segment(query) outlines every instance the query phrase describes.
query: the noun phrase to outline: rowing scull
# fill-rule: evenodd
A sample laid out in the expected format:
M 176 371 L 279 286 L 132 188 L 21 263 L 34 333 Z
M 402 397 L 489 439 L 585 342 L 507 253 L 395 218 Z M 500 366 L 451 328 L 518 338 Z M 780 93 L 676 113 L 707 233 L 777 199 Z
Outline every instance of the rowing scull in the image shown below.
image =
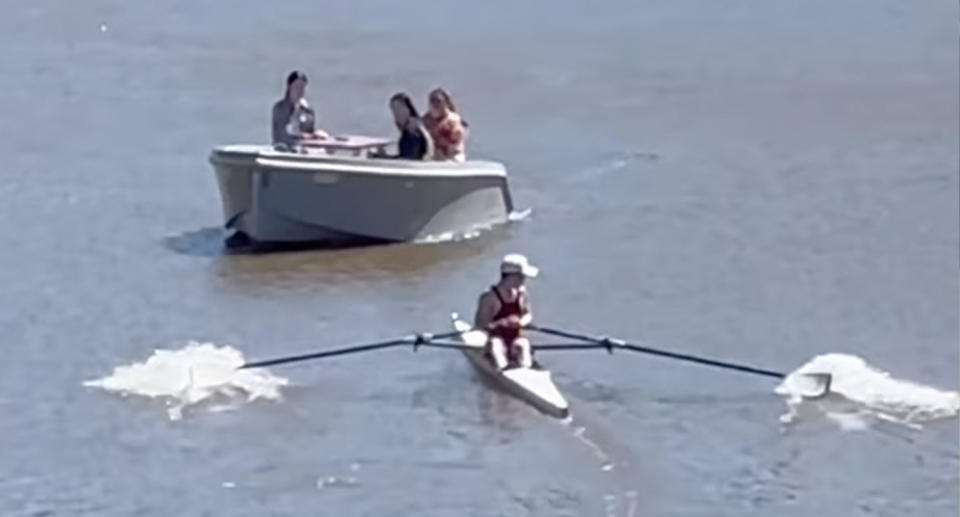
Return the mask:
M 481 330 L 473 330 L 469 324 L 453 317 L 453 328 L 460 333 L 460 340 L 468 347 L 461 349 L 476 369 L 512 395 L 530 404 L 544 413 L 557 418 L 565 418 L 570 414 L 567 402 L 554 383 L 550 372 L 536 364 L 531 368 L 513 367 L 500 371 L 494 365 L 486 352 L 487 334 Z

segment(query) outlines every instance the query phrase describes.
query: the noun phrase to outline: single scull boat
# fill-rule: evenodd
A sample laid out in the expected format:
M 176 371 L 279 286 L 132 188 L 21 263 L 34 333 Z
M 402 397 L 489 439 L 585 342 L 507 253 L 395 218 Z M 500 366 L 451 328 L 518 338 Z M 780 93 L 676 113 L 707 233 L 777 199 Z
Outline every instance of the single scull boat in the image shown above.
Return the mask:
M 495 367 L 486 351 L 487 334 L 480 330 L 473 330 L 468 323 L 457 319 L 454 314 L 453 325 L 465 347 L 461 349 L 476 369 L 510 394 L 527 402 L 544 413 L 559 418 L 566 418 L 569 414 L 568 403 L 555 385 L 550 372 L 534 362 L 533 368 L 513 367 L 500 371 Z

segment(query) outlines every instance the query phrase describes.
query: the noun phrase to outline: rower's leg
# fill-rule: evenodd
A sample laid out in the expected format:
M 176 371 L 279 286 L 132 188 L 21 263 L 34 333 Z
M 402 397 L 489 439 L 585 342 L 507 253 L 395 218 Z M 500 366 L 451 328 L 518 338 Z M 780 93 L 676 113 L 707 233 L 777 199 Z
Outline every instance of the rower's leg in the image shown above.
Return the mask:
M 531 346 L 529 340 L 520 336 L 514 341 L 514 345 L 519 349 L 519 367 L 528 368 L 532 367 L 532 359 Z
M 506 347 L 502 339 L 496 337 L 490 338 L 490 352 L 496 367 L 501 370 L 506 368 L 508 364 Z

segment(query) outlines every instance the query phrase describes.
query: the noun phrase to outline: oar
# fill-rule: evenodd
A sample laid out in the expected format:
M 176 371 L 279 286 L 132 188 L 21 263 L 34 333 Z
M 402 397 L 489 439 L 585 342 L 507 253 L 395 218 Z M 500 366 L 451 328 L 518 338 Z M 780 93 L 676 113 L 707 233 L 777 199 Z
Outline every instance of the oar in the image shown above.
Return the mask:
M 392 340 L 373 343 L 292 356 L 288 356 L 246 363 L 239 367 L 240 369 L 264 367 L 344 355 L 371 351 L 405 345 L 412 345 L 415 351 L 420 347 L 443 348 L 458 348 L 468 346 L 454 343 L 434 343 L 434 339 L 444 339 L 459 335 L 461 332 L 449 332 L 440 334 L 418 334 Z
M 605 337 L 594 337 L 551 328 L 531 325 L 526 328 L 546 334 L 588 342 L 592 344 L 533 345 L 535 350 L 570 350 L 596 348 L 604 348 L 610 353 L 615 349 L 619 349 L 675 359 L 748 373 L 781 379 L 787 378 L 788 374 L 776 371 L 746 365 L 733 363 L 653 348 L 648 346 L 628 343 L 622 340 Z M 831 375 L 826 373 L 811 373 L 803 375 L 813 381 L 813 386 L 805 396 L 813 398 L 825 395 L 829 390 L 832 379 Z

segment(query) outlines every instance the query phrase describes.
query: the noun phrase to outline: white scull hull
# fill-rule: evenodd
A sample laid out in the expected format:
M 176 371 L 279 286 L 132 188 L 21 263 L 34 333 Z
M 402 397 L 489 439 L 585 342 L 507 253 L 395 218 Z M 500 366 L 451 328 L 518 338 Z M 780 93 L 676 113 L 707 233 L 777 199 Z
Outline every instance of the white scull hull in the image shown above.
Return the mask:
M 553 383 L 550 371 L 540 368 L 509 368 L 501 372 L 494 365 L 485 353 L 486 334 L 478 330 L 470 330 L 470 325 L 463 321 L 453 320 L 454 329 L 461 332 L 460 338 L 463 343 L 473 348 L 462 350 L 475 368 L 494 382 L 508 393 L 528 403 L 543 412 L 557 418 L 566 418 L 569 414 L 568 403 Z

